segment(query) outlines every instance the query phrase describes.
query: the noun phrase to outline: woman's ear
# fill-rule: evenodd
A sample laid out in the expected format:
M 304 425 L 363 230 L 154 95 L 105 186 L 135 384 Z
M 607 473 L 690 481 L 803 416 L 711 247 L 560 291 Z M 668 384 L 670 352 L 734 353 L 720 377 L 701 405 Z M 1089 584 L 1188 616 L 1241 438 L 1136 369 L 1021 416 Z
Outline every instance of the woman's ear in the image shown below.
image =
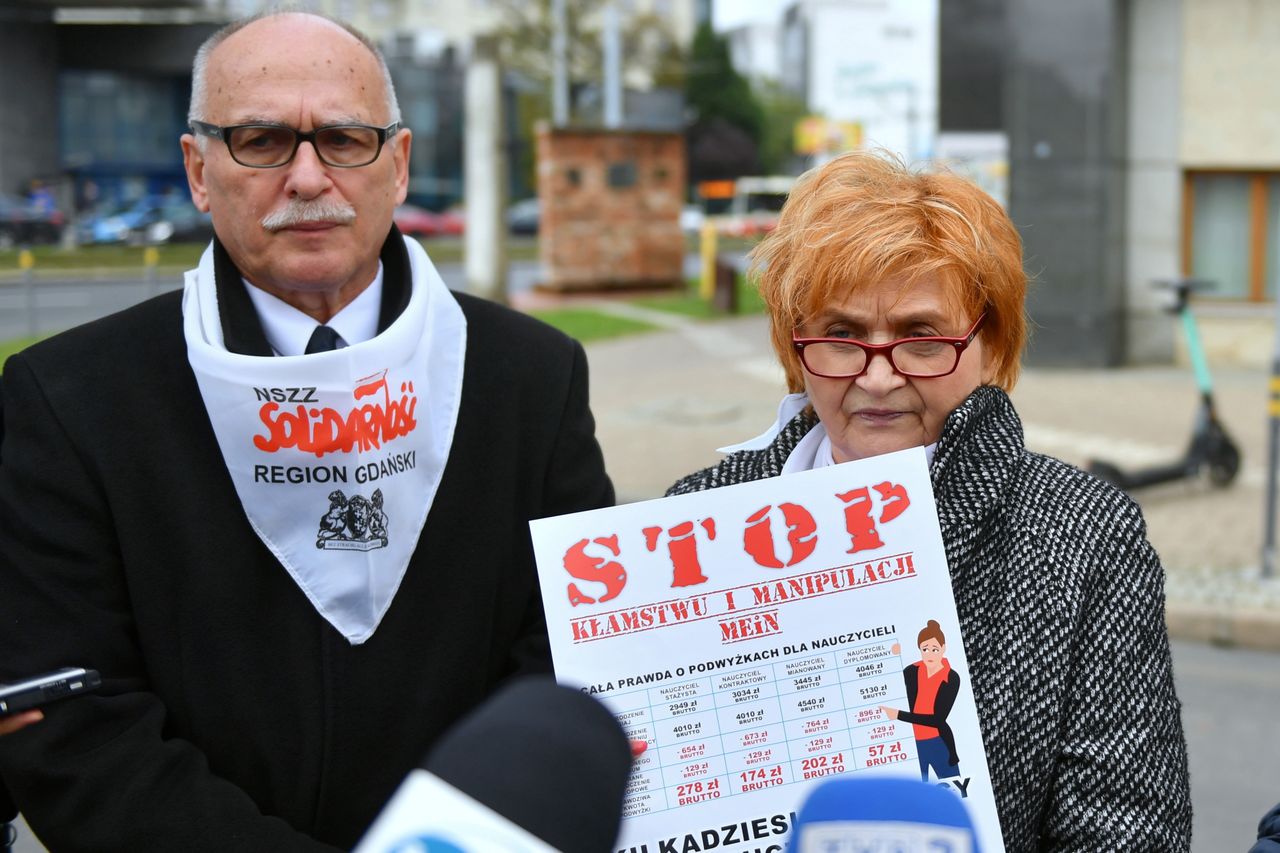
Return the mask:
M 995 384 L 996 368 L 997 368 L 996 359 L 992 349 L 986 345 L 984 341 L 981 351 L 982 355 L 981 374 L 981 384 L 986 385 L 990 385 Z M 981 342 L 981 332 L 978 339 Z

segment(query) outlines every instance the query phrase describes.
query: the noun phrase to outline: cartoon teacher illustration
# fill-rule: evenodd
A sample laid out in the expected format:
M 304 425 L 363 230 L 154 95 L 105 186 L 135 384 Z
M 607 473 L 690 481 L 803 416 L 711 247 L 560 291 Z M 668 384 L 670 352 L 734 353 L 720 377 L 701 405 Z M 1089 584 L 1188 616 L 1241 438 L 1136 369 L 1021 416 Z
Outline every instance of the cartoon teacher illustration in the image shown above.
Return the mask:
M 945 637 L 937 621 L 929 620 L 925 628 L 920 631 L 917 639 L 921 660 L 904 668 L 903 674 L 910 711 L 901 711 L 882 705 L 881 710 L 888 718 L 912 723 L 916 742 L 922 781 L 927 782 L 930 767 L 938 780 L 960 776 L 954 735 L 946 720 L 958 695 L 960 677 L 945 658 Z M 900 654 L 900 647 L 896 642 L 892 648 L 894 654 Z

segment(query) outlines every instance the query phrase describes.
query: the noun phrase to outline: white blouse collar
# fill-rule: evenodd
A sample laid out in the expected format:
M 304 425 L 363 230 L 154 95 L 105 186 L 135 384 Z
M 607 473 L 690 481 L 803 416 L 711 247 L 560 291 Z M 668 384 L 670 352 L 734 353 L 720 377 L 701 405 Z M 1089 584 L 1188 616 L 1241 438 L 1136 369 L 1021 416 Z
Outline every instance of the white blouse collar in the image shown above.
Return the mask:
M 820 421 L 800 441 L 788 456 L 781 473 L 786 474 L 822 468 L 835 464 L 832 452 L 830 438 Z M 785 395 L 779 403 L 777 418 L 771 426 L 758 436 L 736 444 L 718 448 L 718 452 L 728 454 L 743 450 L 761 450 L 768 446 L 791 420 L 810 403 L 806 392 Z M 931 464 L 936 450 L 937 442 L 925 446 L 927 464 Z

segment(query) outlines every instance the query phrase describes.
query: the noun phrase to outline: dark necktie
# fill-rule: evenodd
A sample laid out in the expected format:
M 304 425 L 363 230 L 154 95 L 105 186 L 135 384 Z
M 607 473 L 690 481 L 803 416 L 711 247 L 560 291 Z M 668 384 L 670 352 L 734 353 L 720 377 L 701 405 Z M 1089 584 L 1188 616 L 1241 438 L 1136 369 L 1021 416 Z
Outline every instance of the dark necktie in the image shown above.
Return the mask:
M 305 348 L 304 354 L 312 354 L 342 348 L 347 345 L 333 328 L 324 325 L 318 325 L 313 332 Z

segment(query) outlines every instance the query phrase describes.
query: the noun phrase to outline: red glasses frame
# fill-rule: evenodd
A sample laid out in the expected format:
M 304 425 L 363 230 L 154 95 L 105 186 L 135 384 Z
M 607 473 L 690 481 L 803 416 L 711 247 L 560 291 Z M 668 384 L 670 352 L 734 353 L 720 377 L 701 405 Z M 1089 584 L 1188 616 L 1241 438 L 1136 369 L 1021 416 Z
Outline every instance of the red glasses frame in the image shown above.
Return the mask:
M 824 337 L 802 338 L 793 337 L 793 344 L 806 371 L 813 375 L 825 378 L 846 379 L 856 378 L 866 373 L 874 357 L 878 354 L 883 354 L 894 371 L 900 375 L 915 378 L 938 378 L 949 375 L 954 372 L 964 351 L 972 342 L 984 323 L 986 316 L 984 311 L 965 335 L 955 337 L 945 336 L 930 336 L 903 338 L 880 344 L 873 344 L 849 338 L 832 338 Z M 893 350 L 900 345 L 926 343 L 943 343 L 954 347 L 956 357 L 950 369 L 944 372 L 922 374 L 902 370 L 896 364 L 893 357 Z M 862 370 L 856 373 L 831 374 L 818 372 L 809 366 L 805 353 L 807 345 L 830 343 L 857 346 L 865 352 L 866 359 Z

